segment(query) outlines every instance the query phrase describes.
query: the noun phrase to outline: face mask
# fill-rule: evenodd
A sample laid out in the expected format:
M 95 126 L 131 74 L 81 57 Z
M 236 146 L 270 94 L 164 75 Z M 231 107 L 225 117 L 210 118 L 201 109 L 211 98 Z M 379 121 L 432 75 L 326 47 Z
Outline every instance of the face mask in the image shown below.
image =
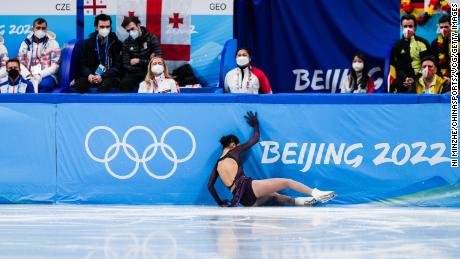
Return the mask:
M 104 38 L 108 36 L 110 32 L 111 31 L 107 28 L 102 28 L 104 29 L 100 29 L 98 32 L 99 35 Z
M 12 69 L 8 71 L 8 76 L 13 79 L 16 79 L 18 77 L 19 73 L 19 71 L 15 69 Z
M 442 28 L 444 29 L 440 29 L 440 34 L 445 37 L 450 37 L 450 29 L 446 28 Z
M 41 39 L 46 36 L 46 32 L 42 30 L 38 30 L 34 32 L 34 36 L 38 38 L 39 39 Z
M 422 74 L 423 78 L 429 78 L 427 77 L 432 78 L 434 75 L 434 70 L 432 70 L 428 67 L 424 67 L 426 68 L 422 69 Z
M 163 73 L 164 71 L 164 67 L 161 65 L 155 65 L 153 66 L 152 66 L 151 70 L 155 75 L 159 75 Z
M 236 62 L 239 67 L 244 67 L 248 65 L 249 63 L 249 57 L 245 56 L 241 56 L 236 58 Z
M 415 34 L 414 30 L 413 30 L 409 28 L 404 28 L 403 30 L 403 34 L 404 38 L 408 39 L 414 35 Z
M 131 30 L 129 33 L 130 36 L 134 39 L 138 38 L 139 36 L 139 31 L 137 30 Z
M 362 71 L 364 67 L 364 63 L 360 62 L 353 62 L 352 65 L 353 70 L 357 72 L 361 72 Z

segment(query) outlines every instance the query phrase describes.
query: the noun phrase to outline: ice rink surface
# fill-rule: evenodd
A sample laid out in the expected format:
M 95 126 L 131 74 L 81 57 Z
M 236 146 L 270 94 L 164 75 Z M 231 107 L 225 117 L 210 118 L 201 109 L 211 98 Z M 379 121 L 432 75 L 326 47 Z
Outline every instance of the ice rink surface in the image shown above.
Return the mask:
M 238 208 L 223 208 L 199 206 L 110 206 L 56 205 L 0 205 L 0 258 L 137 258 L 432 258 L 459 258 L 460 250 L 460 209 L 432 208 L 402 208 L 362 206 L 297 208 L 292 207 Z

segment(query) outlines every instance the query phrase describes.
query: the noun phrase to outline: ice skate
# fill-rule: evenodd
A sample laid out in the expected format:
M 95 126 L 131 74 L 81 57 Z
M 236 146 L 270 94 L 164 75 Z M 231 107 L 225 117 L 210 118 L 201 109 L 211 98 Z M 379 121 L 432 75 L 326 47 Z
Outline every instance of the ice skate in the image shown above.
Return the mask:
M 336 197 L 336 193 L 333 191 L 321 191 L 315 188 L 314 190 L 313 188 L 312 194 L 313 198 L 318 201 L 322 203 L 324 203 Z
M 298 206 L 312 206 L 317 203 L 317 200 L 315 198 L 311 197 L 298 197 L 294 199 L 295 201 L 295 205 Z

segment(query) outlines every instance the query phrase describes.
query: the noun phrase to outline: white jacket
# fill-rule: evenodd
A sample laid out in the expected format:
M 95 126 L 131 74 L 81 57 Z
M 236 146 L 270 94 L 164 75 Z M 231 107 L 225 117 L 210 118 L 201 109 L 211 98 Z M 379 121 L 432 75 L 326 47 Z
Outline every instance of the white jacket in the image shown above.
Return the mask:
M 150 81 L 150 86 L 147 85 L 144 81 L 140 83 L 138 93 L 178 93 L 180 92 L 179 87 L 175 80 L 171 78 L 166 78 L 163 74 Z
M 8 59 L 8 53 L 7 49 L 4 45 L 4 41 L 3 37 L 0 36 L 0 83 L 1 83 L 7 80 L 7 74 L 5 64 Z
M 34 71 L 31 71 L 33 66 L 38 66 L 40 69 L 39 75 L 43 78 L 49 76 L 53 76 L 56 80 L 56 75 L 58 71 L 61 52 L 59 44 L 56 40 L 56 35 L 52 32 L 48 30 L 47 36 L 47 40 L 41 43 L 37 43 L 33 41 L 33 33 L 29 34 L 25 40 L 22 43 L 19 50 L 18 57 L 21 63 L 21 75 L 25 78 L 30 78 L 30 77 Z M 33 58 L 30 57 L 33 53 Z
M 243 79 L 241 70 L 238 66 L 237 68 L 231 70 L 226 74 L 224 86 L 225 88 L 225 92 L 230 93 L 238 93 L 257 94 L 259 93 L 260 83 L 258 77 L 253 73 L 252 73 L 248 67 L 244 68 L 244 75 Z

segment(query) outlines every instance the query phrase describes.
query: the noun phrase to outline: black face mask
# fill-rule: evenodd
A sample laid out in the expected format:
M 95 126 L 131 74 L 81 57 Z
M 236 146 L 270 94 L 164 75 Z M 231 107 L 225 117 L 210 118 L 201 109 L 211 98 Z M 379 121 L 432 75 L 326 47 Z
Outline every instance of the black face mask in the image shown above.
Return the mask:
M 8 76 L 13 79 L 16 79 L 18 77 L 19 73 L 19 71 L 15 69 L 12 69 L 8 71 Z

